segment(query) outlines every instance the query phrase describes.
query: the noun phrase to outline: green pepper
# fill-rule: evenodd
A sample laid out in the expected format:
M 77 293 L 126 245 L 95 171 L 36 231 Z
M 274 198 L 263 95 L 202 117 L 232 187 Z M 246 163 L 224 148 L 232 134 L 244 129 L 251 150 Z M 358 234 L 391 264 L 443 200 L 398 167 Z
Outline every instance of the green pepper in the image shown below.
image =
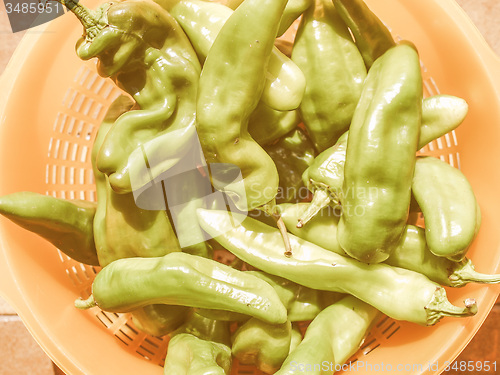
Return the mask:
M 271 108 L 261 101 L 251 115 L 249 119 L 248 127 L 248 131 L 250 135 L 256 142 L 262 146 L 270 145 L 271 144 L 292 131 L 300 124 L 301 120 L 297 110 L 287 111 L 278 111 Z
M 244 221 L 240 214 L 223 211 L 213 211 L 198 209 L 198 218 L 203 228 L 207 232 L 225 248 L 244 261 L 265 272 L 279 276 L 310 288 L 350 294 L 371 305 L 393 319 L 409 321 L 422 325 L 434 325 L 444 316 L 466 317 L 476 314 L 478 308 L 474 299 L 466 299 L 464 308 L 456 307 L 448 301 L 445 289 L 419 273 L 394 267 L 382 263 L 369 264 L 336 254 L 290 234 L 289 238 L 293 253 L 293 257 L 284 256 L 284 246 L 279 230 L 247 217 Z M 235 219 L 240 224 L 234 224 Z
M 128 96 L 122 95 L 113 102 L 99 128 L 93 147 L 91 156 L 97 193 L 97 209 L 94 221 L 94 238 L 100 265 L 105 266 L 120 258 L 140 256 L 151 257 L 164 255 L 172 251 L 180 251 L 181 249 L 172 227 L 166 211 L 140 209 L 136 204 L 133 194 L 118 194 L 111 188 L 107 176 L 99 171 L 95 165 L 96 157 L 104 138 L 119 116 L 132 108 L 134 103 Z M 155 336 L 162 336 L 170 332 L 185 320 L 188 308 L 181 306 L 173 306 L 153 304 L 135 310 L 131 312 L 133 322 L 138 329 Z
M 268 70 L 278 72 L 277 76 L 269 74 L 264 93 L 272 89 L 270 94 L 263 94 L 262 99 L 259 103 L 249 119 L 248 128 L 249 133 L 254 140 L 261 145 L 266 145 L 292 130 L 300 121 L 297 110 L 276 110 L 272 105 L 282 108 L 274 102 L 278 99 L 273 99 L 281 90 L 280 100 L 284 99 L 282 95 L 283 92 L 292 94 L 296 91 L 302 93 L 304 89 L 303 84 L 304 80 L 302 72 L 297 68 L 291 60 L 285 58 L 280 51 L 273 47 Z M 201 63 L 203 64 L 221 28 L 234 11 L 223 4 L 197 0 L 183 0 L 176 3 L 169 11 L 184 29 L 195 49 Z M 294 103 L 285 108 L 298 106 L 293 98 Z
M 338 241 L 341 246 L 350 256 L 367 263 L 378 263 L 388 258 L 400 239 L 407 220 L 411 194 L 411 187 L 419 139 L 421 119 L 423 85 L 418 54 L 416 50 L 407 44 L 400 44 L 390 49 L 374 63 L 369 72 L 364 85 L 362 95 L 355 111 L 349 131 L 342 194 L 342 213 L 338 228 Z
M 169 340 L 167 353 L 164 365 L 163 373 L 166 375 L 176 374 L 177 375 L 229 375 L 232 361 L 231 354 L 231 350 L 228 346 L 218 343 L 202 339 L 190 334 L 184 333 L 175 336 Z
M 222 170 L 215 173 L 212 167 L 212 182 L 215 188 L 224 191 L 231 198 L 238 209 L 246 211 L 266 205 L 274 199 L 278 190 L 278 174 L 274 163 L 267 153 L 251 138 L 247 129 L 249 117 L 257 105 L 265 84 L 266 71 L 276 35 L 279 21 L 287 0 L 247 0 L 235 10 L 223 26 L 207 56 L 200 79 L 197 107 L 197 128 L 205 157 L 209 164 L 219 164 Z M 241 172 L 242 180 L 231 176 L 227 182 L 228 175 L 237 175 Z
M 285 33 L 295 20 L 300 17 L 301 14 L 312 4 L 314 0 L 289 0 L 283 12 L 277 36 L 280 36 Z M 234 10 L 244 1 L 242 0 L 208 0 L 223 4 Z
M 481 212 L 470 184 L 466 177 L 460 170 L 437 158 L 429 156 L 417 158 L 412 187 L 412 191 L 419 206 L 424 216 L 426 239 L 428 247 L 433 254 L 456 261 L 462 260 L 479 229 L 481 220 Z
M 336 293 L 330 293 L 308 288 L 281 277 L 260 271 L 244 271 L 263 280 L 273 287 L 283 304 L 287 308 L 288 316 L 288 320 L 292 322 L 312 320 L 324 307 L 334 302 L 340 298 L 340 294 Z M 197 313 L 208 318 L 224 321 L 229 321 L 244 322 L 249 320 L 249 316 L 233 312 L 220 310 L 196 309 Z
M 292 334 L 292 329 L 290 321 L 280 324 L 270 324 L 255 318 L 252 318 L 240 326 L 233 335 L 232 344 L 232 355 L 239 360 L 240 364 L 251 365 L 264 372 L 271 374 L 277 371 L 289 353 Z
M 299 345 L 303 338 L 303 337 L 299 324 L 295 322 L 292 322 L 291 339 L 290 343 L 289 354 Z
M 302 181 L 302 175 L 307 168 L 313 163 L 316 152 L 313 144 L 306 132 L 299 127 L 284 136 L 276 142 L 270 145 L 263 147 L 272 158 L 278 171 L 279 179 L 279 190 L 276 199 L 276 203 L 292 202 L 296 202 L 304 198 L 305 192 L 305 187 Z
M 194 132 L 196 107 L 196 95 L 201 67 L 196 54 L 187 37 L 173 17 L 159 5 L 152 1 L 144 0 L 130 0 L 121 2 L 101 5 L 97 14 L 78 4 L 71 8 L 84 25 L 84 34 L 77 43 L 76 49 L 79 57 L 84 60 L 97 58 L 97 70 L 101 76 L 110 77 L 116 85 L 131 96 L 138 105 L 134 110 L 128 111 L 118 118 L 101 145 L 97 158 L 97 168 L 109 176 L 111 186 L 118 192 L 128 193 L 137 188 L 138 181 L 131 181 L 133 171 L 145 169 L 144 152 L 148 161 L 155 160 L 160 164 L 150 168 L 154 172 L 161 169 L 153 178 L 168 168 L 172 162 L 164 157 L 171 147 L 182 143 L 179 139 L 173 140 L 172 131 L 181 130 Z M 128 159 L 136 149 L 138 157 Z M 97 33 L 92 25 L 100 25 Z M 62 1 L 66 6 L 75 3 Z
M 25 229 L 37 234 L 51 243 L 68 256 L 76 261 L 93 266 L 99 266 L 96 248 L 94 243 L 93 222 L 97 204 L 81 200 L 66 200 L 31 192 L 17 192 L 0 197 L 0 213 L 13 222 Z
M 185 322 L 189 313 L 190 308 L 184 306 L 157 304 L 153 304 L 134 310 L 131 314 L 132 322 L 136 328 L 152 336 L 161 337 L 166 335 L 175 330 Z
M 224 25 L 233 13 L 231 9 L 221 4 L 195 0 L 182 0 L 170 9 L 170 13 L 174 16 L 189 37 L 202 63 L 204 63 L 215 40 Z M 305 87 L 305 78 L 302 72 L 293 61 L 273 46 L 270 53 L 268 65 L 264 69 L 266 70 L 263 91 L 255 96 L 273 109 L 281 111 L 289 111 L 297 108 L 302 100 Z M 258 23 L 263 32 L 268 30 L 264 19 L 270 16 L 277 20 L 281 15 L 272 16 L 272 11 L 259 19 Z M 273 31 L 277 28 L 272 24 L 273 37 L 278 36 Z M 233 43 L 245 43 L 241 39 Z M 244 63 L 249 64 L 250 60 Z
M 349 130 L 338 139 L 336 144 L 318 155 L 302 176 L 303 182 L 314 194 L 310 211 L 306 212 L 303 217 L 299 218 L 299 226 L 303 225 L 323 207 L 330 204 L 340 208 L 339 198 L 341 194 L 344 177 L 344 166 L 346 157 L 347 145 Z M 455 129 L 463 122 L 468 111 L 468 103 L 461 98 L 442 94 L 425 98 L 422 103 L 422 116 L 418 149 L 422 148 L 430 142 Z
M 426 240 L 425 229 L 408 224 L 397 247 L 384 263 L 397 267 L 406 269 L 423 274 L 431 280 L 444 286 L 455 287 L 462 287 L 469 283 L 482 283 L 487 284 L 500 283 L 500 275 L 496 274 L 491 275 L 477 272 L 471 260 L 466 258 L 459 262 L 453 261 L 443 257 L 438 257 L 430 252 Z M 336 235 L 339 216 L 329 207 L 322 209 L 318 215 L 314 217 L 308 225 L 298 229 L 295 224 L 297 220 L 308 208 L 309 203 L 300 203 L 298 204 L 286 204 L 280 205 L 281 217 L 290 232 L 303 239 L 311 242 L 325 249 L 341 255 L 346 255 L 338 243 Z
M 273 288 L 265 282 L 254 276 L 237 270 L 213 260 L 180 252 L 174 252 L 161 257 L 139 258 L 125 258 L 116 260 L 105 267 L 98 273 L 92 284 L 92 293 L 88 299 L 74 302 L 78 308 L 86 309 L 96 306 L 105 311 L 126 313 L 151 304 L 160 304 L 177 305 L 211 309 L 212 308 L 237 312 L 256 317 L 270 323 L 280 324 L 286 321 L 286 310 Z
M 285 278 L 259 271 L 246 271 L 262 279 L 272 286 L 276 291 L 288 312 L 288 320 L 293 323 L 299 321 L 307 321 L 311 320 L 325 307 L 341 298 L 341 294 L 337 293 L 325 292 L 320 290 L 308 288 L 302 285 L 293 282 Z
M 164 367 L 164 374 L 183 374 L 187 375 L 196 374 L 204 375 L 211 374 L 229 375 L 232 362 L 230 344 L 230 327 L 228 322 L 222 322 L 200 316 L 196 313 L 192 313 L 184 324 L 170 335 Z
M 320 375 L 333 374 L 338 366 L 344 364 L 361 346 L 370 329 L 380 314 L 376 309 L 352 296 L 346 296 L 338 302 L 324 309 L 309 325 L 301 342 L 289 355 L 275 375 L 292 375 L 300 371 L 307 371 L 307 373 Z
M 123 194 L 118 194 L 111 188 L 108 177 L 96 168 L 96 159 L 101 145 L 117 118 L 131 109 L 134 103 L 128 96 L 120 96 L 111 106 L 99 128 L 92 150 L 91 156 L 97 193 L 97 208 L 94 220 L 94 237 L 100 265 L 104 267 L 117 259 L 128 257 L 161 256 L 173 251 L 180 251 L 180 247 L 167 214 L 166 210 L 148 210 L 140 209 L 136 204 L 133 193 Z
M 192 311 L 187 317 L 185 322 L 169 335 L 171 338 L 181 334 L 189 334 L 201 339 L 219 343 L 228 346 L 231 344 L 231 329 L 229 321 L 223 321 L 203 316 L 196 311 Z
M 334 4 L 343 20 L 350 29 L 367 67 L 370 68 L 378 57 L 384 54 L 387 50 L 396 45 L 396 44 L 389 30 L 380 19 L 377 15 L 372 12 L 363 0 L 333 0 Z
M 307 83 L 303 99 L 300 105 L 299 110 L 305 126 L 318 152 L 323 151 L 334 144 L 337 140 L 349 127 L 356 106 L 360 97 L 364 81 L 367 73 L 363 60 L 346 27 L 330 0 L 315 0 L 313 5 L 306 10 L 299 25 L 292 52 L 292 59 L 304 73 Z

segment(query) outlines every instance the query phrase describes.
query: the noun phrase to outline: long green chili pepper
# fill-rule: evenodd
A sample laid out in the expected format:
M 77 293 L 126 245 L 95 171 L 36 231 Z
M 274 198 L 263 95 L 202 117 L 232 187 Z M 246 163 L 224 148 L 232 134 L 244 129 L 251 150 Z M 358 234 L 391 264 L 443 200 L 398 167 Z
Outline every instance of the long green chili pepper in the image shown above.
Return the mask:
M 378 57 L 382 55 L 390 48 L 396 44 L 390 32 L 377 15 L 372 12 L 363 0 L 332 0 L 335 6 L 343 20 L 350 29 L 367 67 L 370 68 Z
M 370 328 L 380 315 L 376 309 L 352 296 L 347 296 L 323 310 L 309 325 L 301 342 L 289 355 L 279 370 L 274 375 L 292 375 L 302 371 L 312 374 L 322 375 L 333 374 L 338 366 L 344 364 L 361 346 Z
M 181 0 L 170 9 L 170 13 L 175 17 L 190 39 L 202 63 L 205 62 L 206 58 L 220 31 L 233 12 L 230 8 L 221 4 L 197 0 Z M 305 86 L 305 78 L 301 70 L 294 62 L 275 47 L 272 47 L 267 67 L 263 90 L 260 99 L 267 105 L 273 109 L 281 111 L 295 110 L 299 105 L 303 97 Z M 264 17 L 257 22 L 266 31 Z
M 270 324 L 255 318 L 252 318 L 240 326 L 233 335 L 232 342 L 232 355 L 239 360 L 240 364 L 253 365 L 258 369 L 266 373 L 272 374 L 277 371 L 289 353 L 292 334 L 292 329 L 290 321 L 280 324 Z
M 407 44 L 400 44 L 390 49 L 373 64 L 366 78 L 361 97 L 355 111 L 349 131 L 342 194 L 342 213 L 338 228 L 338 240 L 341 247 L 351 256 L 366 263 L 378 263 L 388 258 L 400 239 L 408 218 L 408 209 L 411 198 L 411 187 L 419 138 L 422 106 L 423 84 L 418 53 L 413 47 Z
M 272 97 L 280 94 L 279 100 L 286 100 L 282 93 L 290 93 L 298 98 L 302 98 L 305 82 L 302 72 L 291 60 L 286 58 L 275 46 L 270 57 L 268 70 L 279 73 L 268 75 L 262 98 L 257 107 L 249 118 L 248 129 L 249 133 L 254 140 L 261 145 L 270 143 L 292 130 L 301 122 L 297 110 L 277 110 L 271 106 L 284 107 L 275 103 L 277 98 Z M 223 4 L 197 0 L 181 0 L 171 6 L 169 12 L 179 23 L 190 39 L 202 65 L 222 27 L 234 11 Z M 293 102 L 285 107 L 290 108 L 299 106 L 294 96 Z M 265 94 L 268 90 L 272 90 L 269 94 Z
M 417 158 L 412 187 L 412 191 L 416 201 L 421 209 L 424 216 L 426 238 L 429 249 L 435 255 L 448 258 L 455 261 L 461 261 L 465 256 L 467 251 L 479 229 L 481 221 L 481 212 L 470 184 L 466 177 L 460 170 L 437 158 L 429 156 Z
M 303 182 L 313 193 L 313 203 L 303 217 L 299 218 L 298 225 L 303 226 L 320 210 L 326 205 L 331 204 L 338 207 L 344 179 L 344 168 L 349 130 L 338 139 L 335 145 L 318 155 L 302 176 Z M 458 97 L 441 94 L 425 98 L 422 103 L 422 118 L 418 148 L 420 149 L 432 141 L 457 128 L 464 120 L 468 111 L 468 105 L 466 101 Z
M 244 261 L 268 273 L 283 277 L 310 288 L 350 294 L 371 305 L 393 319 L 409 321 L 422 325 L 434 325 L 444 316 L 464 317 L 473 315 L 478 311 L 475 299 L 466 299 L 464 308 L 456 307 L 448 301 L 445 289 L 419 273 L 390 266 L 382 263 L 368 264 L 339 255 L 292 235 L 289 236 L 293 252 L 293 257 L 284 256 L 284 245 L 279 231 L 256 220 L 249 218 L 243 220 L 237 213 L 230 214 L 226 211 L 212 211 L 199 209 L 198 218 L 203 228 L 225 248 Z M 242 224 L 234 226 L 234 218 Z
M 292 52 L 292 59 L 304 73 L 307 81 L 306 89 L 299 110 L 305 126 L 318 152 L 323 151 L 334 144 L 340 136 L 349 128 L 355 108 L 359 100 L 367 72 L 362 58 L 347 28 L 334 7 L 331 0 L 315 0 L 312 6 L 305 11 L 299 25 Z
M 96 203 L 79 200 L 66 200 L 31 192 L 17 192 L 0 197 L 0 214 L 25 229 L 37 234 L 51 243 L 71 258 L 82 263 L 95 266 L 99 265 L 96 248 L 94 243 L 93 222 L 96 209 Z
M 270 323 L 281 324 L 287 320 L 286 310 L 273 288 L 264 281 L 252 275 L 237 270 L 213 260 L 176 251 L 162 257 L 150 258 L 125 258 L 114 261 L 99 272 L 93 282 L 91 296 L 86 300 L 76 300 L 75 305 L 79 308 L 85 309 L 97 306 L 105 311 L 126 313 L 151 304 L 166 304 L 233 311 L 256 317 Z
M 231 197 L 238 208 L 247 211 L 269 203 L 276 196 L 278 188 L 278 174 L 271 158 L 250 136 L 247 129 L 249 117 L 257 105 L 265 83 L 265 71 L 276 35 L 278 22 L 287 0 L 272 1 L 268 0 L 247 0 L 237 8 L 223 26 L 209 52 L 201 74 L 197 107 L 197 128 L 204 153 L 208 163 L 227 163 L 240 169 L 243 179 L 243 184 L 237 183 L 217 182 L 219 176 L 211 175 L 215 188 L 222 189 Z
M 459 262 L 453 261 L 443 257 L 436 256 L 430 252 L 426 240 L 425 229 L 412 225 L 407 225 L 400 242 L 389 258 L 384 263 L 423 274 L 431 280 L 443 286 L 456 287 L 462 287 L 469 283 L 478 283 L 487 284 L 500 283 L 500 274 L 486 274 L 478 272 L 470 259 L 466 258 Z M 326 207 L 316 216 L 311 221 L 308 225 L 298 229 L 295 224 L 297 220 L 308 208 L 309 203 L 300 203 L 298 204 L 283 204 L 279 206 L 282 219 L 290 232 L 303 239 L 311 242 L 325 249 L 341 255 L 346 255 L 338 243 L 335 230 L 338 224 L 339 215 L 335 213 L 331 207 Z

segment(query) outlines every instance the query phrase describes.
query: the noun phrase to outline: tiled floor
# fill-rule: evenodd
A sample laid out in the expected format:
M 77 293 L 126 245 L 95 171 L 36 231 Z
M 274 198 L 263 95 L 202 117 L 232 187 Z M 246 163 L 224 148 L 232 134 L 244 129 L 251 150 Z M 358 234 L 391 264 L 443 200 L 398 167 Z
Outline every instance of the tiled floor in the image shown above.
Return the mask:
M 4 300 L 0 298 L 0 375 L 64 375 L 45 354 L 31 336 L 15 312 Z M 500 302 L 497 303 L 486 322 L 472 341 L 458 358 L 458 363 L 471 361 L 475 363 L 489 361 L 497 361 L 497 373 L 500 373 Z M 456 0 L 469 15 L 495 51 L 500 55 L 500 7 L 500 2 L 496 0 Z M 2 73 L 11 55 L 21 38 L 22 33 L 13 35 L 8 26 L 4 3 L 0 0 L 0 74 Z M 451 369 L 443 374 L 450 375 L 477 375 L 494 374 L 494 371 L 470 371 L 462 372 Z

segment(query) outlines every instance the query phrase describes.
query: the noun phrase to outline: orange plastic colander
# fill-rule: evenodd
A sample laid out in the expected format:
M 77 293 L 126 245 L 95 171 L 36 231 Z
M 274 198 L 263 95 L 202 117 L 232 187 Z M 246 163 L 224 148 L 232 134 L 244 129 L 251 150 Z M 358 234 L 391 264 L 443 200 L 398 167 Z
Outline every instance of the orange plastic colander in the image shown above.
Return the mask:
M 82 28 L 72 15 L 66 15 L 29 31 L 15 52 L 0 82 L 0 195 L 21 191 L 32 191 L 64 198 L 96 199 L 90 163 L 90 148 L 98 126 L 108 107 L 120 91 L 109 81 L 96 75 L 95 62 L 81 62 L 73 50 Z M 483 220 L 480 232 L 468 254 L 481 273 L 500 273 L 500 232 L 497 225 L 500 208 L 500 146 L 500 60 L 494 55 L 466 15 L 453 0 L 366 0 L 371 9 L 389 26 L 394 34 L 414 42 L 420 52 L 427 96 L 439 93 L 455 95 L 466 99 L 469 104 L 469 113 L 464 123 L 455 131 L 426 146 L 424 153 L 435 155 L 460 168 L 471 182 L 482 210 Z M 161 374 L 168 339 L 148 336 L 135 329 L 127 314 L 103 313 L 96 308 L 85 311 L 74 309 L 74 299 L 88 294 L 96 270 L 69 259 L 44 240 L 1 217 L 0 224 L 0 292 L 16 310 L 36 340 L 56 364 L 67 374 L 103 375 L 114 374 Z M 378 322 L 355 357 L 357 362 L 343 373 L 375 374 L 394 371 L 400 374 L 438 374 L 455 359 L 476 333 L 495 302 L 500 290 L 498 286 L 469 285 L 462 289 L 448 289 L 449 299 L 458 306 L 468 297 L 477 299 L 479 311 L 475 317 L 457 319 L 445 318 L 434 327 L 423 328 L 414 324 L 394 321 L 385 317 Z M 235 364 L 233 374 L 260 374 L 254 368 Z M 88 7 L 95 7 L 100 0 L 87 0 Z

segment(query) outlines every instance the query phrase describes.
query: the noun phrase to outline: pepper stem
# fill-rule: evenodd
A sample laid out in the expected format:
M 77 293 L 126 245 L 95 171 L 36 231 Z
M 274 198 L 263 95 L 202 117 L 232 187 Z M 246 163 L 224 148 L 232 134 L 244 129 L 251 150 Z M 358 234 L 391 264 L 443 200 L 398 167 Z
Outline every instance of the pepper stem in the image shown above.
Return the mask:
M 89 295 L 91 296 L 85 300 L 81 299 L 79 299 L 75 300 L 74 304 L 76 308 L 83 310 L 86 310 L 90 308 L 98 306 L 94 299 L 93 295 Z
M 476 301 L 470 297 L 464 301 L 465 308 L 462 308 L 454 305 L 449 302 L 447 298 L 445 289 L 439 286 L 435 291 L 433 300 L 424 308 L 427 315 L 427 325 L 431 326 L 437 323 L 442 318 L 446 316 L 451 317 L 463 317 L 472 316 L 476 314 L 478 310 Z
M 98 20 L 95 16 L 89 9 L 82 5 L 78 2 L 74 0 L 53 0 L 58 2 L 64 6 L 73 13 L 80 21 L 85 28 L 85 30 L 98 25 Z
M 93 39 L 97 34 L 97 32 L 106 26 L 107 22 L 106 16 L 103 12 L 104 8 L 101 6 L 95 11 L 91 10 L 86 7 L 82 5 L 76 0 L 52 0 L 58 2 L 64 6 L 69 10 L 76 16 L 83 26 L 86 34 L 88 38 Z
M 462 262 L 457 263 L 457 268 L 450 274 L 449 278 L 452 287 L 461 287 L 469 283 L 474 283 L 491 284 L 500 283 L 500 274 L 485 274 L 475 271 L 474 265 L 473 265 L 471 259 L 467 259 Z
M 313 218 L 317 215 L 320 210 L 327 206 L 332 202 L 332 198 L 326 189 L 317 189 L 314 193 L 313 198 L 309 205 L 307 209 L 301 216 L 298 220 L 296 227 L 301 228 Z
M 278 207 L 274 198 L 270 203 L 263 205 L 260 209 L 266 213 L 274 219 L 278 228 L 283 239 L 285 250 L 284 254 L 287 258 L 292 256 L 292 250 L 288 233 L 288 231 L 279 211 L 279 207 Z

